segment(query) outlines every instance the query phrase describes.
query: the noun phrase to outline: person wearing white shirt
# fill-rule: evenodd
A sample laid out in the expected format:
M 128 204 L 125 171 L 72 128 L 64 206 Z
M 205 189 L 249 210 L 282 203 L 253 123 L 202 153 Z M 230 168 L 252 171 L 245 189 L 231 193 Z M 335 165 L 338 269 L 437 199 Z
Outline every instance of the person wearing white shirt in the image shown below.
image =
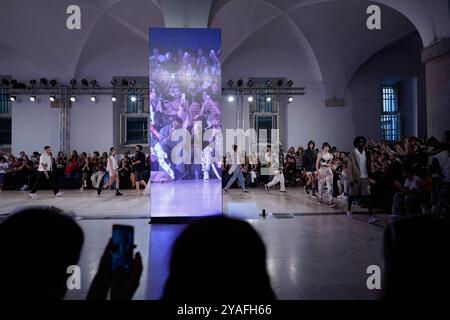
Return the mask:
M 53 160 L 51 154 L 51 146 L 45 146 L 43 154 L 40 157 L 36 182 L 35 182 L 29 195 L 31 197 L 34 199 L 38 198 L 36 193 L 39 187 L 45 179 L 50 181 L 52 185 L 54 196 L 57 197 L 63 195 L 63 192 L 60 192 L 57 183 L 53 170 Z
M 406 207 L 406 212 L 408 215 L 417 214 L 421 213 L 419 198 L 419 192 L 422 186 L 422 179 L 416 175 L 412 169 L 408 168 L 405 173 L 406 173 L 406 178 L 403 186 L 397 179 L 394 183 L 399 190 L 400 191 L 394 194 L 393 200 L 392 213 L 391 218 L 395 218 L 401 215 L 402 207 Z
M 269 193 L 271 187 L 279 183 L 280 185 L 280 193 L 286 193 L 285 186 L 285 180 L 283 172 L 283 166 L 282 162 L 283 153 L 280 154 L 279 146 L 274 148 L 276 149 L 273 153 L 270 146 L 268 146 L 266 156 L 266 161 L 270 161 L 272 171 L 273 171 L 273 179 L 269 183 L 264 185 L 266 192 Z
M 116 196 L 121 196 L 124 194 L 120 193 L 119 186 L 119 182 L 118 165 L 117 161 L 115 157 L 116 153 L 115 149 L 111 146 L 109 157 L 107 163 L 107 168 L 106 168 L 109 175 L 109 179 L 107 184 L 103 187 L 101 182 L 97 190 L 97 194 L 100 195 L 103 189 L 107 189 L 111 188 L 111 187 L 114 181 L 115 182 Z

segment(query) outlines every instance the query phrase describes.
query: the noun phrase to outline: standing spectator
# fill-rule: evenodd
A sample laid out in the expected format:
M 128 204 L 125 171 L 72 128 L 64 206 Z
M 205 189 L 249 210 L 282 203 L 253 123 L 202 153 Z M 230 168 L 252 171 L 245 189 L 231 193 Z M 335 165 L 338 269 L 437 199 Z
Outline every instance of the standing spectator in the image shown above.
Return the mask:
M 6 162 L 4 157 L 2 156 L 0 156 L 0 192 L 2 191 L 4 183 L 5 183 L 5 179 L 6 173 L 8 169 L 8 165 Z
M 144 188 L 146 187 L 145 176 L 144 178 L 146 166 L 146 159 L 145 155 L 142 151 L 143 148 L 142 145 L 137 145 L 136 148 L 136 152 L 133 163 L 132 164 L 134 168 L 135 176 L 135 182 L 136 192 L 139 193 L 140 191 L 140 186 L 141 184 Z

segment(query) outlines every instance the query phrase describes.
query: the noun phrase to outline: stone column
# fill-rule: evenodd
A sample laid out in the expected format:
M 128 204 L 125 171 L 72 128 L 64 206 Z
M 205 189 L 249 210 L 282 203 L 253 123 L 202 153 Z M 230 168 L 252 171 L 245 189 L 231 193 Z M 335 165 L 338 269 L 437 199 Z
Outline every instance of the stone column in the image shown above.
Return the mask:
M 426 48 L 422 52 L 422 61 L 425 65 L 426 79 L 427 118 L 428 134 L 429 137 L 434 136 L 441 140 L 443 139 L 445 130 L 450 130 L 450 38 L 436 43 Z

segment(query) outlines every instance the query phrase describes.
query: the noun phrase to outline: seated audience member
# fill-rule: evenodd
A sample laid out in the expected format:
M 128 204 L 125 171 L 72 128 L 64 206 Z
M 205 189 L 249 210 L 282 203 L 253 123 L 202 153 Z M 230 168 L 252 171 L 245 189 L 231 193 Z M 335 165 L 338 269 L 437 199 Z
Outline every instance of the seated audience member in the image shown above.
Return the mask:
M 81 229 L 73 219 L 60 213 L 59 209 L 53 208 L 44 209 L 36 208 L 28 208 L 10 216 L 0 224 L 0 299 L 23 299 L 56 300 L 63 299 L 67 289 L 66 281 L 68 277 L 67 270 L 68 266 L 77 264 L 83 243 L 83 234 Z
M 22 165 L 18 168 L 16 170 L 14 183 L 16 187 L 23 191 L 29 188 L 28 182 L 29 178 L 33 173 L 33 163 L 25 153 L 22 158 Z
M 263 242 L 258 234 L 247 222 L 223 217 L 212 217 L 199 219 L 184 230 L 174 244 L 170 264 L 170 273 L 164 289 L 162 300 L 208 300 L 218 301 L 251 299 L 258 300 L 274 300 L 275 296 L 272 290 L 266 267 L 266 250 Z
M 393 181 L 399 191 L 394 194 L 392 212 L 392 217 L 400 216 L 402 213 L 402 208 L 405 207 L 407 215 L 415 214 L 419 214 L 420 212 L 419 193 L 422 189 L 422 180 L 415 173 L 413 169 L 409 168 L 405 170 L 406 177 L 403 185 L 398 181 Z
M 6 162 L 5 158 L 2 156 L 0 156 L 0 191 L 2 191 L 3 186 L 5 182 L 5 177 L 9 166 Z
M 105 168 L 100 160 L 99 161 L 99 162 L 95 167 L 92 174 L 91 179 L 92 185 L 94 189 L 98 189 L 106 172 Z
M 450 221 L 431 215 L 421 215 L 397 221 L 386 228 L 384 236 L 384 256 L 385 262 L 382 286 L 384 299 L 410 299 L 415 300 L 430 299 L 448 299 L 448 288 L 450 288 L 450 261 L 447 254 L 450 241 Z
M 62 151 L 59 151 L 56 160 L 56 167 L 57 165 L 56 174 L 58 176 L 64 176 L 65 169 L 67 164 L 67 159 L 65 155 Z
M 85 156 L 83 158 L 83 163 L 81 163 L 80 168 L 81 177 L 82 181 L 82 185 L 81 190 L 83 190 L 87 188 L 88 187 L 87 183 L 90 175 L 92 174 L 92 170 L 90 161 L 89 157 Z
M 78 154 L 76 150 L 73 150 L 70 157 L 69 157 L 65 171 L 65 176 L 68 177 L 72 176 L 78 172 L 79 164 L 78 162 L 79 160 Z

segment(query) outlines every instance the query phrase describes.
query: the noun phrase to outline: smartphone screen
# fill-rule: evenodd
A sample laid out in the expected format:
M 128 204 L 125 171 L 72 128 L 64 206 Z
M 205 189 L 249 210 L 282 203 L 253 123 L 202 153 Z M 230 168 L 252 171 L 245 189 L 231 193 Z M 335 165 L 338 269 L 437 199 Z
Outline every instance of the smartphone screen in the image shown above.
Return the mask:
M 112 272 L 116 271 L 120 267 L 127 274 L 130 270 L 133 257 L 134 241 L 134 229 L 132 226 L 122 225 L 113 225 L 112 234 L 112 240 L 114 247 L 112 255 Z

